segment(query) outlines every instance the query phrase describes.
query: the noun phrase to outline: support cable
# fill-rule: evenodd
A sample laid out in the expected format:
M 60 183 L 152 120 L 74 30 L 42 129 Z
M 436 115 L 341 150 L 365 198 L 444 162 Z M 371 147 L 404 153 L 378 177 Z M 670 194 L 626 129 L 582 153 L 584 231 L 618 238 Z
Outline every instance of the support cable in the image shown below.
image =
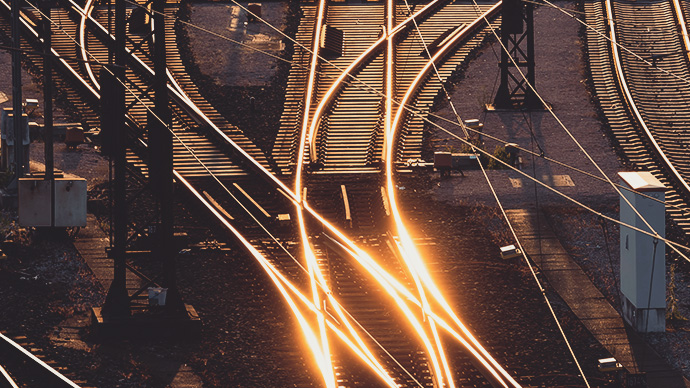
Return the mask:
M 508 55 L 508 57 L 513 64 L 525 83 L 560 126 L 583 153 L 586 157 L 599 172 L 608 182 L 611 187 L 618 193 L 633 210 L 636 214 L 654 234 L 654 237 L 659 238 L 660 236 L 648 222 L 620 191 L 589 154 L 560 119 L 537 91 L 535 87 L 528 80 L 524 73 L 519 67 L 512 56 Z M 672 249 L 689 261 L 690 259 L 682 253 L 673 245 L 669 244 Z M 484 16 L 484 19 L 491 29 L 493 34 L 498 38 L 498 35 L 493 27 Z M 501 41 L 500 44 L 505 52 L 509 52 L 507 48 Z M 472 0 L 478 10 L 479 6 L 475 0 Z
M 627 224 L 621 222 L 605 215 L 585 205 L 571 197 L 539 181 L 538 183 L 543 185 L 553 192 L 588 211 L 607 220 L 617 224 L 626 226 L 641 233 L 655 237 L 651 233 Z M 621 193 L 617 188 L 630 190 L 621 185 L 613 183 L 604 174 L 604 178 L 596 176 L 583 170 L 568 165 L 555 159 L 545 158 L 548 161 L 573 170 L 595 179 L 612 184 L 616 192 Z M 416 115 L 419 115 L 423 120 L 449 134 L 455 136 L 452 132 L 425 117 L 412 106 L 403 106 L 403 108 Z M 660 240 L 671 246 L 681 257 L 690 262 L 690 258 L 678 251 L 673 247 L 681 248 L 690 251 L 690 247 L 678 243 L 665 238 L 660 238 Z M 428 113 L 433 117 L 457 126 L 460 125 L 444 117 Z M 60 24 L 53 21 L 53 24 L 57 26 L 63 33 L 69 35 Z M 494 140 L 503 141 L 502 139 L 486 134 L 481 135 Z M 656 201 L 681 209 L 678 205 L 675 205 L 656 199 Z M 520 170 L 508 165 L 507 167 L 514 170 L 519 173 L 525 175 Z M 518 147 L 522 151 L 529 152 L 531 151 Z M 468 127 L 469 131 L 480 132 Z M 378 94 L 381 95 L 379 91 L 374 91 Z M 531 178 L 528 174 L 526 177 Z M 173 19 L 179 20 L 177 17 Z M 647 196 L 652 199 L 654 197 Z M 141 6 L 135 3 L 137 6 Z M 130 0 L 125 1 L 130 2 Z
M 293 61 L 278 57 L 270 53 L 260 50 L 219 34 L 173 16 L 164 15 L 164 16 L 217 37 L 280 60 L 289 64 L 304 68 L 305 66 Z M 597 176 L 575 167 L 551 158 L 539 154 L 539 156 L 550 162 L 577 172 L 599 181 L 610 183 L 608 179 Z M 342 81 L 348 85 L 363 91 L 369 91 L 383 98 L 386 98 L 385 94 L 377 90 L 373 87 L 355 77 L 350 75 L 355 82 L 349 81 Z M 507 142 L 506 140 L 484 133 L 466 126 L 466 130 L 479 134 L 493 140 L 500 142 Z M 433 118 L 447 122 L 456 126 L 462 126 L 454 121 L 430 112 L 426 113 Z M 681 206 L 656 199 L 650 196 L 645 196 L 650 199 L 664 203 L 681 211 L 686 212 Z M 337 79 L 332 75 L 317 71 L 320 76 L 325 76 L 331 79 Z M 125 1 L 140 8 L 144 6 L 130 0 Z M 528 153 L 533 154 L 530 150 L 518 146 L 518 150 Z M 273 26 L 270 26 L 280 32 L 283 36 L 292 40 L 292 38 Z M 620 189 L 630 190 L 622 185 L 614 183 L 614 185 Z M 409 106 L 405 109 L 414 110 L 414 107 Z M 393 99 L 394 104 L 400 105 L 399 102 Z M 333 65 L 336 69 L 343 70 L 337 66 Z M 311 53 L 311 49 L 304 49 Z M 322 60 L 327 61 L 326 59 L 320 57 Z M 264 20 L 264 23 L 270 24 Z M 301 48 L 305 46 L 300 44 Z
M 565 343 L 587 387 L 591 387 L 580 365 L 580 363 L 571 346 L 566 334 L 553 310 L 550 302 L 531 264 L 528 259 L 525 251 L 521 244 L 513 227 L 505 212 L 503 205 L 500 200 L 481 160 L 477 158 L 478 163 L 481 169 L 483 175 L 503 215 L 505 220 L 508 225 L 515 240 L 519 245 L 522 255 L 530 270 L 536 282 L 537 287 L 541 292 L 548 307 Z M 451 98 L 444 85 L 437 67 L 432 58 L 432 66 L 455 116 L 458 123 L 464 131 L 464 133 L 473 152 L 476 152 L 477 148 L 469 140 L 469 133 L 466 126 L 457 112 Z M 425 43 L 418 26 L 415 21 L 415 26 L 425 47 L 428 57 L 432 57 Z M 531 126 L 531 121 L 529 127 L 532 134 L 533 144 L 536 142 Z M 533 166 L 536 176 L 536 162 L 533 157 Z M 535 197 L 537 192 L 537 187 L 535 183 Z M 537 210 L 538 208 L 538 198 L 537 200 Z M 540 150 L 542 148 L 537 144 Z M 540 243 L 540 251 L 541 249 L 541 241 Z M 408 0 L 405 0 L 406 5 Z

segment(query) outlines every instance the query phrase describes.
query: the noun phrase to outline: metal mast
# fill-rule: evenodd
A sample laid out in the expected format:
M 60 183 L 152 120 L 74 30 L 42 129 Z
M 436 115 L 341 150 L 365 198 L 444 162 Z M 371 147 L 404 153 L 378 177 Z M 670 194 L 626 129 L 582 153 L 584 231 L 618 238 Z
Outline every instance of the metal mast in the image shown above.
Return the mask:
M 534 37 L 533 18 L 533 4 L 519 0 L 504 0 L 502 6 L 501 33 L 501 41 L 502 45 L 500 66 L 500 83 L 492 106 L 496 109 L 537 109 L 542 108 L 542 104 L 537 97 L 532 87 L 536 88 L 535 79 Z M 519 72 L 521 71 L 525 78 Z

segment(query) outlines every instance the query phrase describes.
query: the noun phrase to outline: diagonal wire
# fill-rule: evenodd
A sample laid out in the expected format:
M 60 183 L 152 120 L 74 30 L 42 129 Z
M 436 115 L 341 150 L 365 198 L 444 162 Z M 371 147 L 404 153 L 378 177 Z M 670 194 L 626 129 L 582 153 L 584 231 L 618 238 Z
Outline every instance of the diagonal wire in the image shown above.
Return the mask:
M 222 186 L 226 193 L 230 195 L 254 221 L 257 224 L 267 233 L 304 272 L 308 272 L 302 265 L 276 237 L 272 234 L 267 229 L 231 192 L 196 154 L 194 150 L 190 147 L 159 117 L 156 114 L 147 103 L 140 99 L 138 95 L 121 80 L 116 78 L 135 99 L 139 101 L 153 117 L 164 125 L 183 146 L 189 152 L 214 180 Z M 409 376 L 421 387 L 421 383 L 415 379 L 413 375 L 378 342 L 348 311 L 343 309 L 346 315 L 375 343 Z M 60 25 L 49 18 L 47 18 L 68 36 L 72 38 Z M 105 65 L 101 62 L 97 61 L 93 55 L 88 50 L 85 50 L 99 65 Z M 111 70 L 105 67 L 110 74 L 114 75 Z M 79 46 L 79 44 L 74 38 L 72 41 Z M 27 1 L 33 7 L 38 10 L 34 5 Z M 324 287 L 321 283 L 319 287 Z M 324 292 L 329 291 L 324 288 Z
M 481 160 L 477 159 L 483 175 L 502 214 L 521 250 L 524 260 L 527 264 L 535 280 L 537 286 L 541 292 L 564 341 L 587 387 L 590 387 L 589 383 L 571 346 L 566 334 L 563 329 L 541 284 L 534 269 L 529 261 L 513 227 L 505 212 L 504 207 L 499 198 Z M 466 126 L 459 115 L 448 92 L 443 84 L 438 70 L 432 59 L 433 69 L 439 81 L 458 123 L 464 131 L 465 137 L 469 139 L 469 133 Z M 421 32 L 415 22 L 415 25 L 423 43 L 424 41 Z M 476 148 L 469 140 L 468 142 L 472 150 L 476 153 Z M 429 57 L 432 58 L 427 45 L 425 43 L 425 49 Z M 477 12 L 481 15 L 478 4 L 475 2 Z M 407 0 L 404 1 L 407 5 Z
M 626 197 L 622 196 L 622 194 L 615 185 L 596 162 L 589 154 L 571 132 L 560 119 L 537 91 L 535 87 L 530 83 L 522 70 L 518 65 L 513 57 L 508 55 L 510 61 L 523 79 L 525 83 L 534 94 L 538 98 L 540 102 L 570 138 L 578 147 L 590 162 L 607 181 L 612 188 L 619 194 L 633 210 L 636 214 L 646 225 L 650 230 L 654 232 L 654 237 L 660 238 L 659 234 L 654 231 L 654 229 L 629 201 Z M 493 34 L 499 41 L 504 51 L 509 52 L 508 48 L 500 40 L 495 30 L 485 17 L 486 22 L 491 29 Z M 690 262 L 690 258 L 681 252 L 673 245 L 669 245 L 674 251 Z M 475 0 L 472 0 L 477 8 L 479 7 Z
M 275 58 L 275 55 L 247 45 L 199 26 L 173 16 L 163 15 L 167 18 L 171 19 L 200 30 L 220 38 Z M 595 175 L 557 160 L 542 155 L 538 155 L 545 160 L 578 172 L 591 178 L 610 183 L 607 179 Z M 355 81 L 342 81 L 345 83 L 361 90 L 371 92 L 385 98 L 385 94 L 377 90 L 373 87 L 351 75 L 350 76 Z M 257 18 L 266 24 L 303 48 L 309 52 L 312 51 L 298 42 L 263 19 Z M 478 131 L 470 127 L 464 126 L 463 130 L 467 130 L 500 142 L 506 142 L 506 140 L 487 134 Z M 442 120 L 454 125 L 463 127 L 463 125 L 431 112 L 426 113 L 435 119 Z M 277 59 L 301 68 L 307 67 L 297 62 L 278 57 Z M 663 202 L 667 205 L 676 208 L 686 213 L 686 209 L 673 203 Z M 333 79 L 337 78 L 332 75 L 317 71 L 320 76 L 324 76 Z M 517 148 L 524 152 L 537 155 L 525 148 L 518 146 Z M 614 183 L 613 184 L 620 189 L 629 190 L 627 187 Z M 139 4 L 130 0 L 125 1 L 139 7 L 144 7 Z M 648 196 L 651 199 L 662 202 L 661 200 Z M 336 65 L 331 64 L 337 69 L 343 70 Z M 393 102 L 399 105 L 399 102 L 393 99 Z M 416 109 L 410 106 L 405 109 Z M 495 56 L 497 57 L 495 50 L 493 50 Z M 320 59 L 327 61 L 325 58 Z M 157 11 L 150 11 L 154 13 Z M 530 1 L 522 0 L 528 2 Z

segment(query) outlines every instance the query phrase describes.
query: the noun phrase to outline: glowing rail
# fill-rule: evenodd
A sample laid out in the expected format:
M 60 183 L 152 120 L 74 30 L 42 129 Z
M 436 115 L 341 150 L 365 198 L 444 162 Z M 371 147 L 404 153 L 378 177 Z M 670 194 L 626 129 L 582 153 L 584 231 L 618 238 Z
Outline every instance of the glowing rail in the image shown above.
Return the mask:
M 319 49 L 325 12 L 327 5 L 327 0 L 320 0 L 317 9 L 317 19 L 315 25 L 312 46 L 310 69 L 305 94 L 302 123 L 302 128 L 300 138 L 295 183 L 295 192 L 297 196 L 296 207 L 299 231 L 302 249 L 309 273 L 313 302 L 318 310 L 317 317 L 319 329 L 320 349 L 312 348 L 314 354 L 320 353 L 319 368 L 323 376 L 326 386 L 335 388 L 337 384 L 331 357 L 329 343 L 322 311 L 323 305 L 321 301 L 317 284 L 320 283 L 327 287 L 326 282 L 319 268 L 315 253 L 312 251 L 302 209 L 302 203 L 304 199 L 302 195 L 302 168 L 304 161 L 305 144 L 310 116 L 311 106 L 315 91 L 316 75 L 319 63 Z
M 346 78 L 351 76 L 352 73 L 372 56 L 389 37 L 393 37 L 400 32 L 409 27 L 411 22 L 424 16 L 432 10 L 436 6 L 440 4 L 440 0 L 433 0 L 413 15 L 409 17 L 395 27 L 387 31 L 387 35 L 382 36 L 366 50 L 359 55 L 347 68 L 343 70 L 339 76 L 331 85 L 317 106 L 309 130 L 307 137 L 310 149 L 310 162 L 316 162 L 318 158 L 316 150 L 316 142 L 318 135 L 318 129 L 320 125 L 322 117 L 326 109 L 332 102 L 338 91 L 343 85 Z
M 688 60 L 690 64 L 690 39 L 688 33 L 687 25 L 684 14 L 682 10 L 682 7 L 679 0 L 673 0 L 673 4 L 674 10 L 680 31 L 682 36 L 683 44 L 685 48 L 686 55 Z
M 323 364 L 328 357 L 320 352 L 321 347 L 317 335 L 291 295 L 293 295 L 314 314 L 347 345 L 390 387 L 398 387 L 380 363 L 366 347 L 355 331 L 348 318 L 346 318 L 340 305 L 335 299 L 330 292 L 327 292 L 329 299 L 343 321 L 339 322 L 328 319 L 320 307 L 318 307 L 294 285 L 235 228 L 230 223 L 222 214 L 181 175 L 175 171 L 174 176 L 182 184 L 232 233 L 257 261 L 271 278 L 297 319 L 307 342 L 313 352 L 320 369 L 329 369 L 331 364 Z M 350 333 L 351 338 L 339 328 L 341 324 L 345 325 Z M 324 287 L 323 291 L 328 291 Z
M 402 310 L 409 314 L 412 324 L 418 326 L 416 319 L 400 295 L 405 295 L 408 302 L 415 304 L 418 307 L 423 307 L 422 303 L 412 295 L 407 294 L 403 286 L 396 282 L 394 278 L 388 274 L 373 261 L 366 253 L 355 246 L 350 240 L 331 225 L 326 222 L 308 206 L 298 194 L 302 191 L 297 189 L 295 194 L 291 191 L 275 177 L 272 175 L 249 155 L 244 152 L 230 139 L 223 135 L 228 143 L 236 147 L 238 152 L 253 164 L 255 168 L 259 170 L 265 178 L 280 188 L 295 201 L 302 204 L 305 210 L 313 216 L 321 221 L 329 232 L 335 234 L 346 246 L 350 248 L 353 255 L 356 259 L 368 267 L 370 273 L 379 279 L 391 295 L 397 302 L 400 306 Z M 304 331 L 307 338 L 307 342 L 311 344 L 317 358 L 321 348 L 319 345 L 313 330 L 306 328 L 304 325 L 308 326 L 302 314 L 296 306 L 294 302 L 289 296 L 287 289 L 291 289 L 285 283 L 274 269 L 267 267 L 271 272 L 271 278 L 280 280 L 275 284 L 282 284 L 279 288 L 293 310 Z M 212 128 L 216 128 L 191 102 L 184 94 L 179 86 L 175 84 L 168 87 L 172 89 L 173 96 L 185 103 L 193 105 L 187 108 L 201 116 L 200 120 L 209 122 Z M 455 338 L 464 343 L 467 343 L 462 337 L 444 321 L 427 308 L 425 310 L 426 314 L 442 327 L 450 332 Z M 325 318 L 323 314 L 319 312 L 321 308 L 314 308 L 313 303 L 308 305 L 309 309 L 324 321 L 326 326 L 335 331 L 341 339 L 346 338 L 345 334 L 334 329 L 334 323 Z M 372 359 L 371 353 L 365 346 L 363 350 L 355 347 L 354 349 L 356 353 L 364 358 Z M 384 370 L 380 366 L 376 367 L 376 363 L 364 360 L 374 369 L 380 371 Z M 362 343 L 360 339 L 355 338 L 354 342 L 350 341 L 344 341 L 351 346 L 355 343 Z M 255 257 L 258 251 L 249 244 L 248 248 Z M 327 291 L 324 284 L 319 281 L 315 282 L 322 290 Z M 175 172 L 177 178 L 182 182 L 181 175 Z M 338 304 L 329 298 L 334 307 Z M 299 299 L 304 301 L 303 295 L 299 294 Z M 382 377 L 388 384 L 392 381 Z M 476 352 L 470 348 L 470 350 L 474 355 Z M 95 95 L 97 95 L 96 91 L 92 89 Z M 198 198 L 203 202 L 203 198 Z M 354 328 L 349 330 L 354 332 Z M 300 150 L 304 150 L 303 146 Z
M 95 5 L 95 0 L 87 0 L 87 1 L 84 7 L 85 12 L 81 13 L 81 17 L 79 26 L 78 31 L 79 38 L 80 54 L 83 61 L 84 66 L 89 78 L 95 87 L 95 88 L 100 90 L 100 85 L 92 71 L 90 60 L 87 53 L 86 46 L 86 22 L 90 15 Z
M 484 19 L 493 16 L 501 6 L 500 1 L 465 28 L 456 31 L 445 40 L 445 44 L 433 55 L 411 84 L 400 103 L 393 122 L 390 127 L 391 132 L 387 134 L 384 146 L 389 157 L 385 160 L 388 198 L 400 241 L 401 254 L 407 263 L 410 272 L 415 274 L 423 284 L 423 288 L 430 292 L 434 299 L 459 328 L 472 345 L 473 353 L 478 355 L 477 360 L 485 377 L 495 385 L 508 387 L 509 386 L 518 387 L 519 385 L 486 351 L 471 334 L 457 317 L 433 281 L 406 228 L 398 210 L 393 179 L 393 156 L 395 134 L 400 128 L 403 115 L 419 85 L 433 67 L 434 63 L 447 54 L 450 49 L 470 32 L 477 28 Z M 434 315 L 428 304 L 422 302 L 422 306 L 426 314 Z M 443 350 L 439 346 L 439 353 Z M 420 289 L 420 296 L 423 295 Z

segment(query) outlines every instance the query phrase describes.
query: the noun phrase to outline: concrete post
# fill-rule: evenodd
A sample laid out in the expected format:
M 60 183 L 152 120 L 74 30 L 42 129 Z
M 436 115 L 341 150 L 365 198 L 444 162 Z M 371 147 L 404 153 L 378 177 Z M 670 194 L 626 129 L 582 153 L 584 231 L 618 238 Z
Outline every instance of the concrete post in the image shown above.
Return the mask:
M 637 332 L 665 332 L 666 291 L 665 274 L 665 242 L 622 225 L 620 231 L 620 283 L 623 317 Z M 659 202 L 665 200 L 665 186 L 649 172 L 620 172 L 622 184 L 631 190 L 623 190 L 620 202 L 620 220 L 624 223 L 648 232 L 654 233 L 624 199 L 625 197 L 660 237 L 665 238 L 665 203 Z

